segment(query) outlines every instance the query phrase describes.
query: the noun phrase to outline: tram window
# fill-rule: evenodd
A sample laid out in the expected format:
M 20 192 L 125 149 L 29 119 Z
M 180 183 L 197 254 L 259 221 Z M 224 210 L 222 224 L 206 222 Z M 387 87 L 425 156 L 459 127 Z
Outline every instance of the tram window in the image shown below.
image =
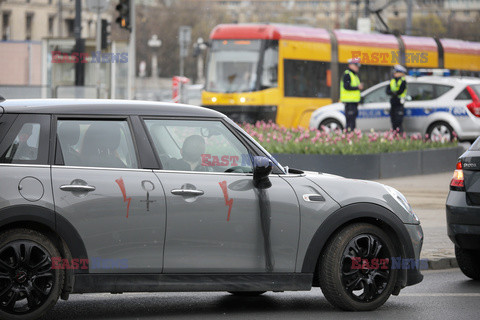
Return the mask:
M 359 72 L 359 76 L 360 80 L 364 85 L 364 90 L 386 80 L 390 80 L 392 75 L 392 67 L 388 66 L 365 65 L 361 65 Z M 338 85 L 340 85 L 340 81 L 343 76 L 344 71 L 348 68 L 348 64 L 340 64 L 340 74 L 339 81 Z
M 290 60 L 284 59 L 285 97 L 300 97 L 323 98 L 330 98 L 330 88 L 327 81 L 327 71 L 329 68 L 329 63 L 317 61 L 295 60 Z

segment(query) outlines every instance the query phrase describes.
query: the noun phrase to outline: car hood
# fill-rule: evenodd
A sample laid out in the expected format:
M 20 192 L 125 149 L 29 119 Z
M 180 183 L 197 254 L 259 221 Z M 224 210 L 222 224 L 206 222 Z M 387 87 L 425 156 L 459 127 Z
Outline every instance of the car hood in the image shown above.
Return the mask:
M 389 210 L 395 214 L 405 223 L 414 224 L 419 224 L 415 218 L 412 213 L 408 212 L 391 194 L 387 189 L 387 185 L 372 181 L 345 178 L 343 177 L 324 173 L 312 172 L 305 172 L 305 178 L 309 180 L 319 187 L 338 203 L 342 207 L 357 203 L 370 203 L 379 205 Z

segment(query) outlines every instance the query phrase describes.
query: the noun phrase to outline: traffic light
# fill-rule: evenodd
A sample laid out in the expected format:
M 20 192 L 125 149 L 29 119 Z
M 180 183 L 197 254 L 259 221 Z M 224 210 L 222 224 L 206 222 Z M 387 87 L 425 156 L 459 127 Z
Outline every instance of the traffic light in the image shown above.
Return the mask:
M 107 49 L 111 41 L 110 40 L 111 29 L 110 28 L 110 24 L 107 20 L 103 19 L 101 21 L 101 48 L 102 50 Z
M 117 12 L 118 11 L 119 15 L 116 20 L 120 27 L 128 30 L 131 31 L 130 20 L 130 0 L 120 0 L 118 5 L 116 7 Z

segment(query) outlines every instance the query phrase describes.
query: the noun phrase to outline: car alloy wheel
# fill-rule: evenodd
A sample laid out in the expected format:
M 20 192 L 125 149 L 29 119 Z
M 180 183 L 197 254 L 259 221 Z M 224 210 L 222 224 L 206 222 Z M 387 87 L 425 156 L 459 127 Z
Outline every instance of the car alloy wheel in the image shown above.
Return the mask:
M 42 234 L 28 229 L 14 229 L 4 232 L 0 237 L 0 319 L 37 319 L 54 306 L 60 294 L 63 283 L 64 271 L 52 268 L 52 257 L 61 256 L 49 238 Z
M 381 239 L 374 235 L 370 234 L 362 234 L 351 239 L 344 251 L 342 259 L 342 282 L 349 295 L 354 299 L 361 302 L 366 302 L 373 301 L 381 295 L 389 282 L 390 274 L 389 266 L 390 252 Z M 363 263 L 365 260 L 368 264 Z
M 433 124 L 432 124 L 428 131 L 429 139 L 433 141 L 446 142 L 450 142 L 453 138 L 453 130 L 450 125 L 444 122 L 438 122 Z
M 347 226 L 335 233 L 322 252 L 318 267 L 318 273 L 321 290 L 328 301 L 335 306 L 344 310 L 355 311 L 367 311 L 376 309 L 385 303 L 393 292 L 397 278 L 398 270 L 391 268 L 391 258 L 396 256 L 396 250 L 391 238 L 386 232 L 377 226 L 365 223 L 356 223 Z

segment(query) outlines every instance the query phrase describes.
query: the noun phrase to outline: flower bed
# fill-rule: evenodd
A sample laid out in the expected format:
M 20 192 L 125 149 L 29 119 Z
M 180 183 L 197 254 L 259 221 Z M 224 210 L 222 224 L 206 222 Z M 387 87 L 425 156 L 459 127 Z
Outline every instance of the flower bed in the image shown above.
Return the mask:
M 400 134 L 396 131 L 362 133 L 359 129 L 351 132 L 341 131 L 326 132 L 326 130 L 295 128 L 287 128 L 279 126 L 271 122 L 258 122 L 254 125 L 250 124 L 243 124 L 242 126 L 245 131 L 253 137 L 266 149 L 271 153 L 302 154 L 349 155 L 374 154 L 411 151 L 416 150 L 447 148 L 456 147 L 457 143 L 456 138 L 454 142 L 441 141 L 432 141 L 418 133 L 412 135 Z

